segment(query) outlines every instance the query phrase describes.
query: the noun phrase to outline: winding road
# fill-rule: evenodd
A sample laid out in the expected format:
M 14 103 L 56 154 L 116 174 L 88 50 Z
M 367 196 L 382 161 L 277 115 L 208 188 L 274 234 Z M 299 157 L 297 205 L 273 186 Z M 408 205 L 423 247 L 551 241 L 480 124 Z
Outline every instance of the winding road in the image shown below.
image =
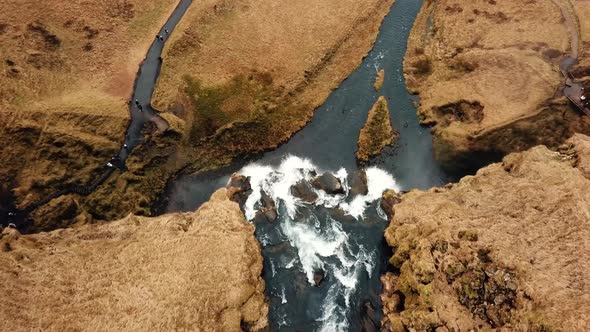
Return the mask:
M 135 82 L 133 94 L 129 103 L 130 121 L 124 141 L 118 153 L 105 163 L 104 172 L 91 183 L 84 185 L 71 185 L 27 206 L 21 210 L 8 212 L 7 222 L 17 224 L 24 222 L 27 215 L 54 199 L 67 194 L 75 194 L 86 196 L 90 194 L 113 174 L 116 169 L 125 170 L 126 161 L 133 149 L 142 142 L 141 132 L 147 122 L 154 122 L 160 131 L 168 130 L 168 123 L 158 115 L 157 111 L 151 106 L 151 99 L 162 65 L 161 55 L 166 42 L 173 31 L 191 4 L 193 0 L 181 0 L 166 22 L 161 28 L 151 45 L 144 60 L 141 64 Z

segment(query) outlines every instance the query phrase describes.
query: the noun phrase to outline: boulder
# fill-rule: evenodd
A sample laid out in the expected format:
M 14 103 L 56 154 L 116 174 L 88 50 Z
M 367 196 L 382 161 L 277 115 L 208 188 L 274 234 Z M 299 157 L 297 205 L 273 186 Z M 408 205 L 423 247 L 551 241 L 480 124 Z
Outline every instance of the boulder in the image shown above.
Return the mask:
M 395 213 L 394 209 L 395 205 L 401 202 L 401 196 L 393 190 L 388 190 L 383 193 L 381 203 L 381 207 L 384 212 L 389 216 L 389 219 L 393 218 L 393 217 Z
M 273 199 L 267 194 L 263 190 L 261 200 L 262 206 L 256 214 L 254 220 L 255 223 L 262 222 L 269 222 L 271 223 L 277 220 L 278 215 L 275 203 Z
M 228 186 L 227 186 L 229 198 L 233 201 L 239 204 L 242 209 L 248 197 L 252 192 L 251 184 L 248 177 L 235 173 L 231 177 Z
M 336 195 L 345 193 L 344 187 L 338 178 L 332 174 L 327 172 L 316 178 L 312 181 L 312 186 L 317 189 L 322 190 L 331 195 Z
M 361 323 L 361 332 L 375 332 L 379 331 L 376 323 L 374 319 L 376 313 L 373 305 L 370 300 L 367 299 L 362 302 L 360 309 Z
M 367 195 L 368 191 L 367 176 L 365 170 L 361 169 L 354 172 L 350 178 L 350 192 L 352 196 L 363 195 Z
M 265 222 L 272 223 L 277 220 L 278 215 L 276 211 L 276 209 L 269 209 L 263 208 L 257 212 L 253 220 L 254 223 L 258 223 Z
M 313 203 L 318 197 L 316 193 L 315 193 L 310 185 L 307 181 L 301 181 L 296 184 L 292 186 L 291 185 L 290 191 L 293 196 L 302 200 L 309 203 Z
M 316 287 L 319 287 L 325 279 L 325 272 L 323 269 L 319 269 L 315 271 L 314 270 L 314 274 L 313 279 Z

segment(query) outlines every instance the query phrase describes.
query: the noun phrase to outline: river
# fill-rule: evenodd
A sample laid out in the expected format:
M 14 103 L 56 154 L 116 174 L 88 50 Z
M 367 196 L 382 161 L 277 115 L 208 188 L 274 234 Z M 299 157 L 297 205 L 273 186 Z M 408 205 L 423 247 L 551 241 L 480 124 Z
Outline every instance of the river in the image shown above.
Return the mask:
M 381 308 L 379 297 L 381 287 L 379 276 L 385 271 L 388 252 L 382 235 L 387 223 L 379 206 L 379 198 L 383 189 L 390 188 L 402 191 L 413 189 L 427 189 L 447 182 L 447 178 L 433 158 L 431 137 L 428 128 L 420 126 L 411 97 L 407 92 L 402 72 L 402 62 L 410 29 L 422 3 L 415 0 L 397 0 L 382 26 L 374 47 L 359 67 L 334 91 L 316 112 L 311 122 L 286 143 L 275 150 L 264 154 L 246 165 L 242 163 L 218 171 L 179 177 L 170 183 L 165 194 L 167 204 L 164 212 L 189 211 L 196 210 L 216 189 L 226 185 L 231 174 L 236 171 L 250 177 L 254 191 L 246 205 L 246 215 L 251 220 L 260 206 L 258 199 L 262 190 L 274 199 L 278 206 L 279 218 L 273 223 L 258 223 L 256 233 L 263 250 L 266 293 L 270 300 L 270 322 L 272 330 L 291 331 L 359 331 L 363 323 L 363 316 L 379 323 Z M 392 123 L 401 136 L 398 142 L 369 164 L 366 170 L 369 190 L 368 195 L 353 197 L 349 194 L 348 177 L 358 169 L 355 157 L 357 140 L 370 108 L 380 95 L 385 95 L 390 106 Z M 319 197 L 314 203 L 304 203 L 294 197 L 288 188 L 300 181 L 310 181 L 315 175 L 330 171 L 344 183 L 345 195 L 329 195 L 317 190 Z M 385 69 L 385 80 L 381 92 L 376 92 L 372 85 L 379 69 Z M 318 287 L 314 284 L 314 272 L 325 272 L 325 278 Z

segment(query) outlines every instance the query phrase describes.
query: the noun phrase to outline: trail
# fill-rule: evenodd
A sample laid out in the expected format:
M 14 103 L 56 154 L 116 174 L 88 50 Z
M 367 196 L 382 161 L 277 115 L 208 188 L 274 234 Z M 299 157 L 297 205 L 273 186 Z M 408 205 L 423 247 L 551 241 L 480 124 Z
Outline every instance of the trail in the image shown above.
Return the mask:
M 570 57 L 575 61 L 567 64 L 566 68 L 562 68 L 562 70 L 567 70 L 578 58 L 580 53 L 581 37 L 581 32 L 579 19 L 575 13 L 573 6 L 569 0 L 551 0 L 559 8 L 565 21 L 566 26 L 570 35 L 571 49 Z

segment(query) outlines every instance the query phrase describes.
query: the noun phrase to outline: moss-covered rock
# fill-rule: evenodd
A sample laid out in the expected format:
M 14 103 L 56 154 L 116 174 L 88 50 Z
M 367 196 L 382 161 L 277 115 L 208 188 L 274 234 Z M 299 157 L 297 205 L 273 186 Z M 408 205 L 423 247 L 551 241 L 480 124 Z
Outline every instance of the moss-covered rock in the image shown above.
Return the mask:
M 385 70 L 383 69 L 381 69 L 377 74 L 375 79 L 374 86 L 375 91 L 378 92 L 380 91 L 383 85 L 385 77 Z
M 362 163 L 369 161 L 369 159 L 380 154 L 386 146 L 394 144 L 399 135 L 392 126 L 387 101 L 382 95 L 373 106 L 369 112 L 367 122 L 361 130 L 359 137 L 357 152 L 357 160 Z
M 588 260 L 590 224 L 583 208 L 590 199 L 590 174 L 587 167 L 590 156 L 590 137 L 575 135 L 557 153 L 541 146 L 525 152 L 507 155 L 502 163 L 493 164 L 480 170 L 477 175 L 465 177 L 458 183 L 424 192 L 415 190 L 398 197 L 392 192 L 385 192 L 383 202 L 394 199 L 384 210 L 389 214 L 391 222 L 384 235 L 393 252 L 390 262 L 392 272 L 382 277 L 384 313 L 383 328 L 391 330 L 451 330 L 460 331 L 501 329 L 519 331 L 584 330 L 589 321 L 587 314 L 590 302 L 586 296 L 590 289 L 580 278 L 588 273 L 588 268 L 580 262 Z

